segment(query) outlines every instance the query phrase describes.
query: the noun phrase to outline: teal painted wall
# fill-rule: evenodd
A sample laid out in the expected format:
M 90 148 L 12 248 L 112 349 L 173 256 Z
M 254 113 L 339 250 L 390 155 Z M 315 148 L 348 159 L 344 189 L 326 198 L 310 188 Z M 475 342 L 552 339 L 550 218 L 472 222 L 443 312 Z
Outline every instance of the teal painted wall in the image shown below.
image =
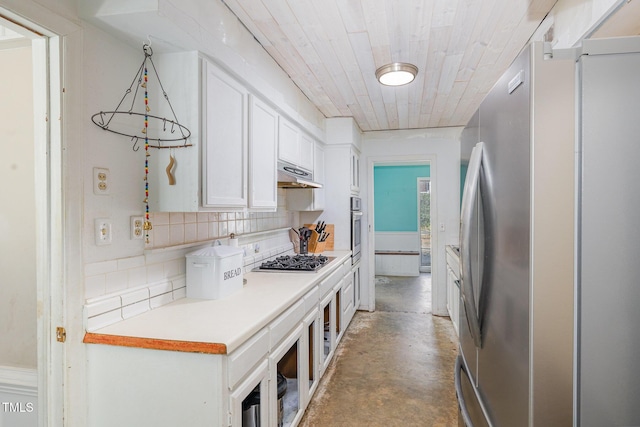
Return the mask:
M 408 165 L 406 166 L 374 166 L 374 189 L 375 231 L 400 232 L 418 232 L 417 201 L 417 177 L 430 177 L 430 165 Z

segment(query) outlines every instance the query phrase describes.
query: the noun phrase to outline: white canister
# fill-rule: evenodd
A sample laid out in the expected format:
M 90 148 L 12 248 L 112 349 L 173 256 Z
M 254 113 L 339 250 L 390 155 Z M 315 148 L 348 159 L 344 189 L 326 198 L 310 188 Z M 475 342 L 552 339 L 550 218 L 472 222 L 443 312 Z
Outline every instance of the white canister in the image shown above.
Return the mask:
M 186 285 L 188 298 L 217 299 L 226 297 L 243 288 L 243 249 L 222 245 L 204 248 L 186 255 Z

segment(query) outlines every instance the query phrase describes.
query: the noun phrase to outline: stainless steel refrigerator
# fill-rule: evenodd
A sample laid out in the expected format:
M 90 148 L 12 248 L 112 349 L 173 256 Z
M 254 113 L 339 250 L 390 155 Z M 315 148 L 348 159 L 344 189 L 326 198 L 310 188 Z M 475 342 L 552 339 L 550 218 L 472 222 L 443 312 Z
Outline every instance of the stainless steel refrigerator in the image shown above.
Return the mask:
M 640 38 L 586 41 L 581 48 L 555 53 L 544 50 L 542 42 L 527 46 L 487 96 L 461 136 L 461 163 L 467 167 L 461 214 L 461 273 L 460 352 L 456 368 L 456 388 L 460 409 L 460 426 L 640 426 L 640 369 L 635 361 L 640 355 L 640 309 L 636 306 L 640 301 L 640 230 L 636 218 L 640 209 L 640 188 L 635 173 L 640 155 L 640 52 Z
M 572 416 L 573 346 L 573 265 L 574 219 L 575 63 L 571 60 L 544 60 L 543 44 L 535 43 L 526 47 L 482 102 L 477 114 L 463 133 L 461 152 L 470 154 L 464 190 L 461 217 L 461 270 L 460 368 L 457 374 L 458 395 L 463 417 L 468 425 L 519 426 L 535 425 L 558 426 L 570 425 Z

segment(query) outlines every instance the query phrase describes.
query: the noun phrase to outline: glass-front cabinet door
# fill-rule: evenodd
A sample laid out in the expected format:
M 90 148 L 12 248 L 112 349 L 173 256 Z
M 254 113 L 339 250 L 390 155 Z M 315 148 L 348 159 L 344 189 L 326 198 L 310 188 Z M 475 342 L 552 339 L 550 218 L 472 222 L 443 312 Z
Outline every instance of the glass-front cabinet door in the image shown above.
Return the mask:
M 298 423 L 303 416 L 303 408 L 301 396 L 302 362 L 306 363 L 306 350 L 302 345 L 302 339 L 304 326 L 300 325 L 279 345 L 269 358 L 270 362 L 270 384 L 271 410 L 269 426 L 278 426 L 287 427 Z
M 311 397 L 317 388 L 319 382 L 320 354 L 320 343 L 319 312 L 317 308 L 308 314 L 303 323 L 305 328 L 303 332 L 305 334 L 307 363 L 305 363 L 303 367 L 305 370 L 303 377 L 306 381 L 304 385 L 303 394 L 305 404 L 309 402 Z
M 233 390 L 230 397 L 231 413 L 231 426 L 253 427 L 260 425 L 269 425 L 269 409 L 268 369 L 268 361 L 265 359 L 244 381 Z
M 322 321 L 322 329 L 321 362 L 320 366 L 321 372 L 325 371 L 333 354 L 333 350 L 335 347 L 336 338 L 335 329 L 336 320 L 335 311 L 335 295 L 332 290 L 321 302 L 321 309 L 320 318 Z

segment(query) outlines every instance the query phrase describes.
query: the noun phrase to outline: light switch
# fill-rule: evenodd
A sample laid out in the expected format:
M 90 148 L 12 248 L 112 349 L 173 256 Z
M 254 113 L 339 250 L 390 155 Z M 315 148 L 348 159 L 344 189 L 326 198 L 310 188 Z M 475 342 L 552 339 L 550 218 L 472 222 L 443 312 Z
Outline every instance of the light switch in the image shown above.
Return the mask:
M 446 231 L 445 223 L 440 223 L 439 226 L 439 231 L 443 232 Z
M 111 244 L 112 238 L 112 229 L 111 220 L 104 218 L 95 219 L 95 239 L 96 245 L 106 245 Z

